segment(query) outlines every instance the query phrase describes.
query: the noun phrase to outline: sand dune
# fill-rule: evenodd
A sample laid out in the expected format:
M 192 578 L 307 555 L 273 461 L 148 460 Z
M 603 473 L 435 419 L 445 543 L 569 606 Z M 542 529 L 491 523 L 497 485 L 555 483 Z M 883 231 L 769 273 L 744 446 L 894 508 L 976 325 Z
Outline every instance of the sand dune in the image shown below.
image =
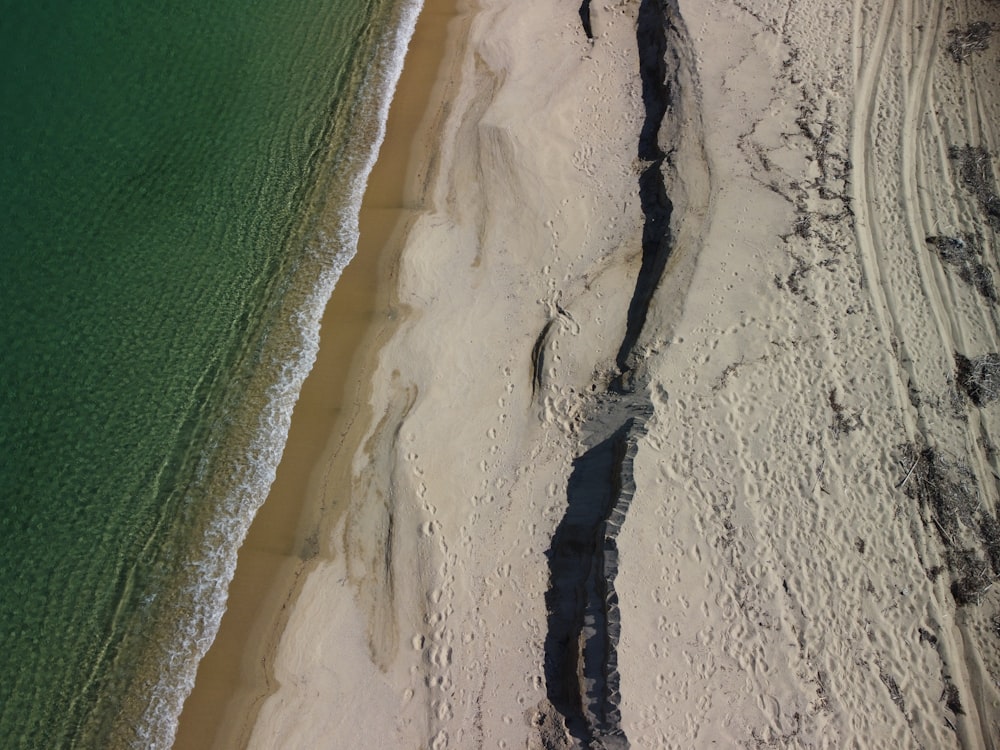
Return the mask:
M 329 479 L 319 505 L 346 507 L 320 521 L 319 546 L 273 655 L 274 690 L 259 711 L 250 746 L 281 747 L 998 747 L 1000 736 L 1000 529 L 997 516 L 1000 365 L 997 305 L 997 125 L 1000 121 L 1000 45 L 989 38 L 1000 18 L 996 2 L 716 0 L 520 3 L 480 0 L 450 23 L 451 44 L 410 172 L 418 193 L 395 274 L 394 315 L 371 372 L 370 418 L 359 418 L 323 477 L 350 477 L 350 491 Z

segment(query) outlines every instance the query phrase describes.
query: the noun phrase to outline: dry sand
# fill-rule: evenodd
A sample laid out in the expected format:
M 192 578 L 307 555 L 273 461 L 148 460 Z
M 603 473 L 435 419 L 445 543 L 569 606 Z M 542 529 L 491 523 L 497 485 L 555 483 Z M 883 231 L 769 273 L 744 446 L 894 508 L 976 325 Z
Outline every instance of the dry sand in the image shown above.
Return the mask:
M 410 167 L 413 213 L 399 230 L 405 246 L 392 270 L 394 325 L 384 326 L 365 375 L 372 387 L 346 433 L 329 440 L 311 476 L 302 529 L 315 529 L 315 553 L 292 591 L 281 627 L 262 640 L 269 691 L 243 732 L 253 748 L 872 747 L 1000 747 L 1000 454 L 1000 318 L 997 314 L 998 154 L 1000 26 L 1000 5 L 990 0 L 797 0 L 711 0 L 592 2 L 477 0 L 450 22 L 446 54 Z

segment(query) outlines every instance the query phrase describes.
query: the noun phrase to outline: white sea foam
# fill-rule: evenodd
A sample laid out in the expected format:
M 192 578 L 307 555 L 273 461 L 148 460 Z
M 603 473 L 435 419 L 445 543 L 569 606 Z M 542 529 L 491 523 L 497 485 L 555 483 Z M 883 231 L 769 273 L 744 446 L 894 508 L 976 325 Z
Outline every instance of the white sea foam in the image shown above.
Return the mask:
M 379 40 L 375 53 L 376 63 L 367 71 L 355 120 L 377 128 L 370 146 L 356 155 L 346 167 L 350 173 L 347 203 L 341 207 L 335 233 L 315 239 L 308 252 L 322 269 L 304 304 L 292 313 L 296 341 L 281 354 L 280 375 L 268 390 L 248 455 L 236 471 L 236 489 L 220 502 L 189 567 L 190 575 L 181 599 L 192 604 L 190 612 L 178 626 L 177 639 L 163 655 L 158 679 L 149 695 L 147 707 L 135 731 L 135 748 L 168 748 L 172 746 L 182 705 L 193 688 L 197 666 L 216 636 L 226 605 L 229 584 L 234 576 L 238 551 L 275 478 L 277 466 L 286 444 L 293 409 L 305 378 L 315 362 L 319 346 L 319 332 L 322 313 L 342 272 L 357 251 L 361 200 L 384 137 L 389 106 L 401 74 L 404 58 L 423 4 L 422 0 L 407 0 L 397 9 L 399 22 Z

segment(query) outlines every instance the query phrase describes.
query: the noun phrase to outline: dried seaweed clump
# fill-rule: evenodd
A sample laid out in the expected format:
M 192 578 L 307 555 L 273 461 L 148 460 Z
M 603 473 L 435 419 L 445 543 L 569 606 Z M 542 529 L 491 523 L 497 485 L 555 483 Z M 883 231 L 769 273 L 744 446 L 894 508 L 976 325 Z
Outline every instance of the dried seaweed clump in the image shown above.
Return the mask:
M 942 458 L 934 448 L 928 446 L 918 451 L 914 445 L 905 447 L 906 459 L 911 461 L 910 470 L 901 486 L 908 497 L 916 500 L 935 525 L 946 546 L 953 546 L 963 527 L 972 528 L 975 524 L 975 512 L 979 505 L 976 480 L 971 468 L 960 462 L 949 462 Z
M 988 403 L 1000 397 L 1000 353 L 988 353 L 972 360 L 956 352 L 957 383 L 977 407 L 983 407 Z
M 975 474 L 965 462 L 945 460 L 933 447 L 920 448 L 913 444 L 903 446 L 904 459 L 909 462 L 909 469 L 899 486 L 908 497 L 917 501 L 926 527 L 934 529 L 943 547 L 951 582 L 951 592 L 957 606 L 978 605 L 1000 577 L 1000 524 L 980 499 Z
M 980 21 L 971 24 L 965 28 L 956 28 L 949 31 L 951 39 L 946 49 L 956 63 L 962 63 L 968 60 L 974 52 L 985 51 L 988 47 L 988 41 L 992 33 L 992 26 L 989 22 Z
M 950 589 L 957 606 L 977 605 L 981 603 L 982 598 L 992 587 L 995 581 L 995 577 L 988 562 L 981 557 L 974 549 L 953 549 L 948 551 L 948 566 L 952 576 L 952 581 Z
M 862 427 L 863 423 L 860 412 L 851 411 L 838 401 L 836 389 L 829 391 L 828 400 L 833 412 L 833 423 L 831 428 L 835 435 L 848 434 Z
M 956 715 L 964 715 L 965 711 L 961 703 L 960 696 L 957 686 L 949 680 L 946 683 L 942 696 L 942 698 L 945 702 L 947 709 Z
M 881 664 L 879 664 L 879 676 L 881 680 L 886 687 L 891 698 L 901 712 L 906 713 L 905 701 L 897 682 L 892 675 L 887 672 Z
M 985 548 L 986 557 L 995 573 L 1000 576 L 1000 523 L 995 516 L 984 512 L 979 519 L 979 534 Z
M 977 197 L 986 215 L 987 221 L 995 231 L 1000 231 L 1000 198 L 995 189 L 995 180 L 989 153 L 984 147 L 967 146 L 952 146 L 949 150 L 949 156 L 958 163 L 959 176 L 965 187 Z
M 935 236 L 926 237 L 927 243 L 936 249 L 942 262 L 955 267 L 961 280 L 972 286 L 985 298 L 993 302 L 998 301 L 992 273 L 988 267 L 981 262 L 982 252 L 982 240 L 975 234 L 965 234 L 961 237 Z

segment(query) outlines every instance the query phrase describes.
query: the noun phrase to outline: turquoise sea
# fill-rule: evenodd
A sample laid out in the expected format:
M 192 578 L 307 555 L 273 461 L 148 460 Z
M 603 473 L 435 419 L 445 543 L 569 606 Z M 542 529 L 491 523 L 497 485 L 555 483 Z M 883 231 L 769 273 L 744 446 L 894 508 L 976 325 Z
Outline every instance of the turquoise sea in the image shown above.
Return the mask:
M 193 684 L 195 669 L 217 630 L 238 547 L 273 478 L 300 385 L 315 356 L 321 310 L 356 246 L 358 208 L 421 0 L 241 0 L 162 0 L 17 3 L 1 0 L 0 22 L 0 427 L 0 748 L 169 748 L 182 702 Z

